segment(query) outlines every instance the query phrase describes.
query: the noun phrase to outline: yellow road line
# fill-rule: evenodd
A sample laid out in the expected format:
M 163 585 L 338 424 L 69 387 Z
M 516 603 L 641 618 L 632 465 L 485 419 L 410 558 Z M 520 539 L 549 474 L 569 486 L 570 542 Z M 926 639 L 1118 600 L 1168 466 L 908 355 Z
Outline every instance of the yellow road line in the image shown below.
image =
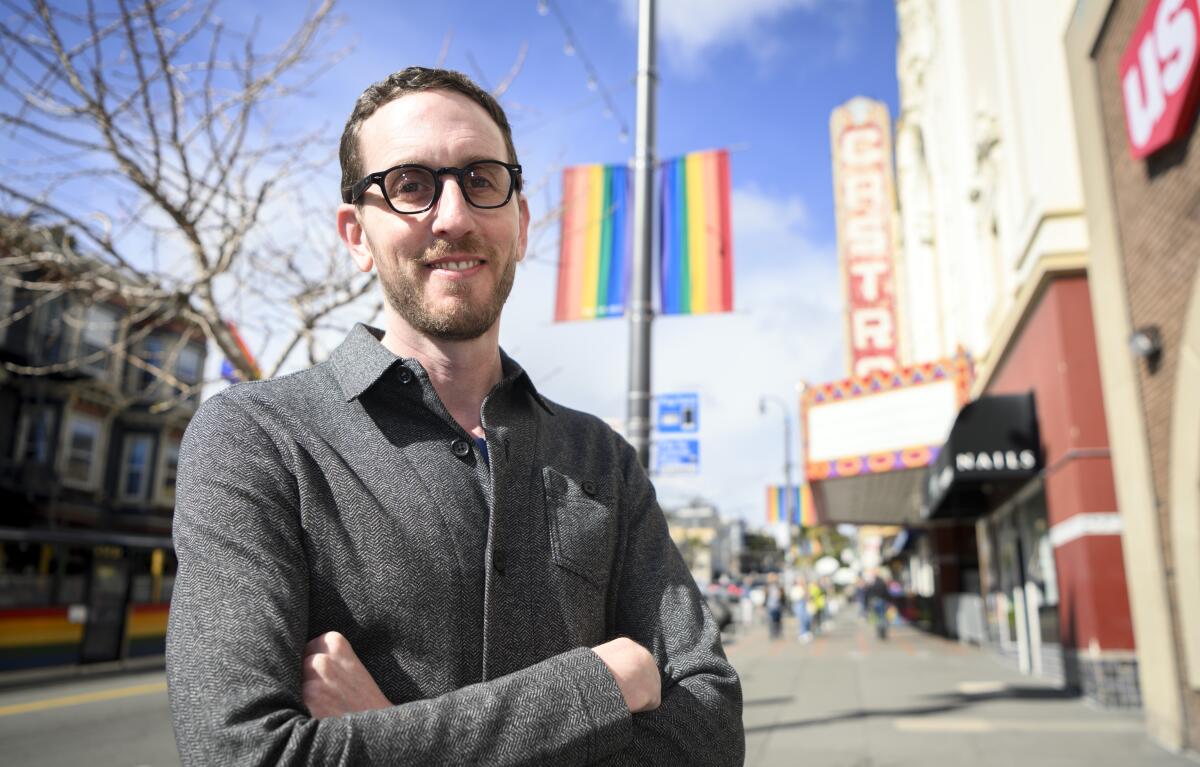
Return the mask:
M 0 717 L 51 709 L 117 699 L 121 698 L 165 692 L 167 688 L 166 682 L 158 682 L 78 694 L 5 706 L 0 706 Z

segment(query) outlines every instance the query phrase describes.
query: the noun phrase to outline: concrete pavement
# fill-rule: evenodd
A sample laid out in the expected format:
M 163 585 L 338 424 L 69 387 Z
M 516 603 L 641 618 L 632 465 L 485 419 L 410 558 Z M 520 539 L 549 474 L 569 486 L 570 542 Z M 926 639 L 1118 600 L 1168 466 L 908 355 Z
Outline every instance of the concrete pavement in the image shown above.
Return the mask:
M 727 643 L 727 653 L 743 679 L 748 767 L 897 767 L 970 764 L 974 767 L 1196 767 L 1200 759 L 1168 753 L 1145 738 L 1140 712 L 1103 711 L 1062 693 L 1049 683 L 1021 675 L 990 651 L 931 636 L 910 627 L 893 627 L 889 640 L 876 640 L 869 626 L 855 617 L 840 617 L 835 628 L 806 645 L 795 641 L 795 621 L 785 622 L 785 640 L 768 641 L 766 625 L 758 625 Z

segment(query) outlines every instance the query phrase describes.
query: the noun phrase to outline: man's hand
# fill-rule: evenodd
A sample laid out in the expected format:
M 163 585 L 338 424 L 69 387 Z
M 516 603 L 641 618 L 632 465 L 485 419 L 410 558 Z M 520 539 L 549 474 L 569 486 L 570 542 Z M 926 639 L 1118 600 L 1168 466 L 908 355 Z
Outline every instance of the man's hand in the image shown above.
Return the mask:
M 659 707 L 661 700 L 661 676 L 653 656 L 643 647 L 630 639 L 622 637 L 592 648 L 605 664 L 614 677 L 631 713 L 650 711 Z
M 311 640 L 306 646 L 302 666 L 303 672 L 302 699 L 314 718 L 333 717 L 355 712 L 386 708 L 392 705 L 382 693 L 374 680 L 356 655 L 347 639 L 338 632 L 328 632 Z

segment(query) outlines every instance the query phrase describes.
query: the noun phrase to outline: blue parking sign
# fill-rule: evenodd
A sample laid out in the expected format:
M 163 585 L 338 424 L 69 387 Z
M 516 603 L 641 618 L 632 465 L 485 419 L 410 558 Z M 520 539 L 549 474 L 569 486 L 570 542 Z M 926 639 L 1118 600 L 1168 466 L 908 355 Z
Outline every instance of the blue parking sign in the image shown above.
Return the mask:
M 657 395 L 656 430 L 660 433 L 696 433 L 699 429 L 699 399 L 697 393 L 672 393 Z
M 666 439 L 654 441 L 655 474 L 695 474 L 699 472 L 699 439 Z

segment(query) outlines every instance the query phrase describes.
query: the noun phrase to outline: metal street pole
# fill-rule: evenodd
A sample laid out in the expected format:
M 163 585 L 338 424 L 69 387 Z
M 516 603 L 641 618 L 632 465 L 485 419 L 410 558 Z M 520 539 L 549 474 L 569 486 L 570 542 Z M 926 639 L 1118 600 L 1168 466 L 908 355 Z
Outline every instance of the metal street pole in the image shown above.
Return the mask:
M 794 516 L 792 489 L 792 447 L 790 413 L 786 403 L 774 396 L 765 395 L 760 398 L 760 414 L 765 414 L 767 402 L 778 405 L 782 411 L 784 426 L 784 476 L 785 480 L 784 505 L 785 518 L 790 527 Z
M 630 325 L 629 366 L 626 431 L 643 467 L 649 470 L 651 376 L 652 272 L 653 232 L 653 177 L 655 166 L 654 142 L 656 73 L 655 64 L 655 0 L 640 0 L 637 84 L 637 105 L 635 146 L 634 229 L 632 280 L 629 308 Z

